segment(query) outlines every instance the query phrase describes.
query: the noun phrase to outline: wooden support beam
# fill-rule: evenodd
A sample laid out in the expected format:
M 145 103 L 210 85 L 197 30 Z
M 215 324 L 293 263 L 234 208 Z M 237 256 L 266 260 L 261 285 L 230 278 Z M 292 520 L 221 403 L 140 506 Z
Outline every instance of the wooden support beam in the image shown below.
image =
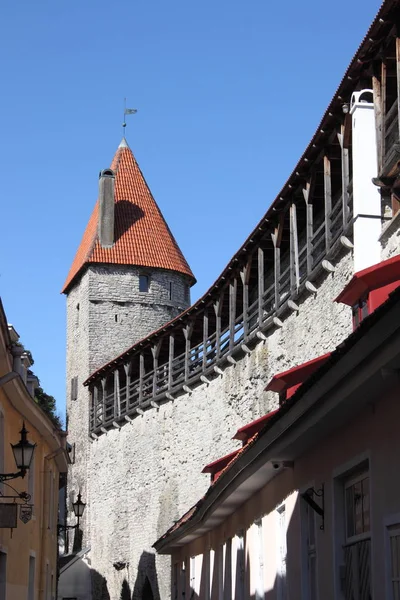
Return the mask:
M 290 206 L 290 290 L 293 295 L 298 289 L 300 284 L 299 263 L 298 235 L 297 230 L 297 216 L 296 205 L 293 201 Z
M 101 380 L 102 390 L 102 400 L 103 408 L 102 419 L 103 423 L 105 422 L 106 412 L 106 407 L 105 403 L 106 395 L 106 379 L 104 376 Z
M 234 343 L 235 330 L 236 310 L 237 283 L 236 276 L 229 284 L 229 331 L 230 329 L 229 338 L 229 348 L 231 352 L 235 344 Z
M 125 415 L 124 418 L 127 422 L 132 422 L 132 418 L 127 415 Z
M 222 376 L 223 375 L 223 371 L 219 367 L 215 365 L 213 368 L 214 372 Z
M 159 405 L 156 401 L 152 400 L 151 399 L 150 404 L 153 408 L 159 409 Z
M 130 382 L 131 366 L 131 362 L 124 364 L 124 368 L 126 377 L 126 405 L 127 409 L 128 409 L 130 398 Z
M 208 309 L 206 308 L 203 315 L 203 350 L 202 365 L 202 369 L 205 370 L 206 368 L 207 362 L 207 358 L 208 336 L 208 326 L 209 322 L 208 315 Z
M 250 257 L 240 273 L 243 289 L 243 322 L 244 340 L 246 340 L 248 336 L 248 330 L 249 326 L 248 319 L 249 295 L 249 280 L 250 276 L 251 268 L 252 257 Z
M 94 440 L 97 440 L 99 436 L 97 435 L 93 432 L 92 431 L 91 436 Z
M 189 377 L 189 368 L 190 364 L 189 363 L 190 349 L 191 337 L 193 330 L 193 322 L 189 322 L 186 327 L 183 328 L 183 332 L 185 339 L 185 351 L 184 374 L 184 378 L 186 382 Z
M 108 431 L 105 427 L 101 427 L 100 429 L 103 433 L 107 434 L 108 432 Z
M 144 414 L 144 410 L 138 407 L 136 409 L 137 414 L 142 415 Z
M 237 364 L 237 362 L 232 356 L 228 355 L 227 358 L 227 360 L 230 364 L 235 365 Z
M 141 404 L 143 400 L 143 382 L 145 373 L 144 362 L 144 355 L 142 351 L 139 356 L 139 404 Z
M 157 395 L 157 378 L 158 360 L 162 342 L 161 338 L 155 345 L 153 345 L 151 349 L 153 358 L 153 374 L 152 389 L 152 393 L 153 397 Z
M 120 402 L 120 384 L 119 371 L 117 368 L 114 372 L 114 417 L 116 416 L 120 416 L 121 409 Z
M 189 394 L 193 393 L 192 392 L 192 389 L 188 386 L 187 385 L 183 385 L 183 390 Z
M 271 235 L 274 246 L 274 267 L 275 289 L 275 310 L 278 310 L 280 302 L 280 246 L 283 232 L 284 216 L 282 213 L 279 218 L 279 222 L 274 231 Z
M 341 165 L 342 187 L 342 221 L 343 229 L 345 232 L 349 219 L 349 195 L 348 191 L 349 181 L 349 150 L 345 147 L 344 142 L 344 124 L 341 127 L 341 133 L 338 133 L 338 138 L 341 149 Z
M 208 385 L 210 384 L 210 381 L 206 376 L 202 375 L 200 376 L 200 380 L 204 383 Z
M 315 174 L 313 171 L 308 182 L 307 180 L 306 186 L 303 190 L 303 195 L 305 200 L 306 206 L 306 241 L 307 251 L 306 249 L 307 257 L 307 275 L 312 271 L 313 265 L 312 252 L 313 248 L 312 244 L 313 232 L 313 197 L 315 182 Z
M 382 119 L 381 142 L 381 148 L 380 152 L 382 157 L 382 163 L 384 163 L 386 151 L 386 146 L 385 142 L 386 136 L 386 123 L 387 101 L 387 68 L 386 64 L 382 61 L 381 70 L 381 103 Z
M 112 422 L 113 427 L 117 429 L 121 429 L 121 425 L 115 421 Z
M 216 317 L 216 338 L 215 342 L 216 348 L 216 359 L 218 359 L 220 355 L 221 329 L 221 317 L 223 301 L 222 294 L 221 296 L 214 304 L 214 309 Z
M 97 427 L 98 411 L 98 388 L 96 383 L 93 388 L 92 394 L 93 402 L 93 427 Z
M 258 324 L 260 328 L 263 321 L 263 305 L 264 283 L 264 253 L 263 249 L 259 247 L 258 250 Z
M 259 331 L 257 331 L 256 335 L 260 340 L 265 341 L 267 340 L 267 338 L 263 332 Z
M 246 344 L 241 344 L 241 347 L 242 351 L 246 353 L 247 354 L 251 354 L 251 351 Z
M 174 396 L 172 396 L 168 391 L 165 395 L 167 399 L 172 400 L 170 401 L 174 401 L 175 400 Z
M 172 390 L 171 389 L 173 385 L 173 371 L 174 349 L 174 334 L 172 333 L 169 337 L 169 344 L 168 365 L 168 390 Z
M 330 248 L 331 244 L 331 219 L 332 203 L 331 180 L 331 167 L 329 158 L 325 154 L 324 159 L 324 183 L 325 225 L 325 244 L 326 252 L 328 252 Z

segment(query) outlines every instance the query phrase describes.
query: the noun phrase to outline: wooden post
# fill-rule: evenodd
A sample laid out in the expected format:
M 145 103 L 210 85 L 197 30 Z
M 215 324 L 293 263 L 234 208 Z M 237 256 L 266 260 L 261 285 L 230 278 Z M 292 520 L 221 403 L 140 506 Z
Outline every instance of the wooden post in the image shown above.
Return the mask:
M 293 201 L 290 206 L 290 286 L 291 294 L 293 294 L 298 290 L 299 286 L 299 255 L 298 244 L 297 221 L 296 205 Z
M 97 427 L 98 413 L 98 389 L 97 384 L 94 384 L 93 391 L 92 390 L 93 404 L 93 414 L 92 429 L 96 427 Z
M 220 355 L 221 330 L 221 319 L 222 305 L 223 303 L 222 298 L 222 294 L 221 296 L 214 304 L 214 308 L 216 316 L 216 338 L 215 342 L 216 350 L 216 359 L 218 359 Z
M 232 352 L 234 345 L 235 328 L 236 312 L 236 306 L 237 284 L 237 280 L 235 276 L 234 280 L 229 283 L 229 331 L 230 329 L 229 336 L 229 351 Z
M 101 382 L 102 388 L 102 394 L 103 414 L 103 424 L 105 423 L 106 413 L 106 407 L 105 403 L 106 395 L 106 378 L 102 378 Z
M 258 250 L 258 324 L 261 328 L 263 320 L 263 306 L 264 284 L 264 253 L 263 249 L 259 247 Z
M 247 264 L 243 268 L 240 273 L 243 289 L 243 330 L 244 340 L 246 340 L 248 336 L 249 323 L 248 320 L 249 294 L 249 281 L 250 273 L 251 269 L 252 257 L 249 257 Z
M 284 214 L 280 214 L 279 223 L 277 227 L 275 227 L 274 231 L 271 235 L 274 246 L 274 267 L 275 289 L 275 310 L 278 310 L 280 302 L 280 248 L 283 230 Z
M 386 112 L 387 108 L 386 103 L 386 99 L 387 95 L 386 91 L 387 87 L 387 69 L 386 64 L 382 62 L 381 69 L 381 89 L 380 89 L 382 121 L 381 136 L 381 148 L 380 152 L 382 159 L 382 167 L 385 161 L 386 149 L 386 145 L 385 141 L 386 137 Z
M 345 147 L 344 142 L 344 130 L 345 126 L 343 124 L 341 127 L 341 133 L 338 133 L 338 138 L 341 149 L 341 163 L 342 185 L 342 220 L 343 230 L 344 232 L 348 224 L 349 216 L 349 195 L 348 191 L 349 179 L 349 150 Z
M 126 377 L 126 407 L 128 411 L 130 396 L 130 380 L 131 366 L 131 362 L 124 364 L 124 368 Z
M 172 333 L 169 337 L 169 343 L 168 364 L 168 388 L 169 392 L 172 389 L 173 385 L 173 371 L 174 349 L 174 334 Z
M 159 353 L 161 348 L 162 340 L 159 340 L 151 349 L 153 357 L 153 372 L 152 393 L 153 397 L 157 395 L 157 375 L 158 363 Z
M 144 362 L 144 355 L 142 351 L 139 356 L 139 404 L 141 404 L 143 400 L 143 382 L 145 373 Z
M 191 337 L 193 329 L 193 323 L 188 323 L 188 324 L 184 329 L 183 327 L 183 332 L 185 339 L 185 351 L 184 374 L 184 378 L 185 382 L 188 380 L 189 376 L 189 369 L 190 363 L 189 359 L 190 351 L 190 345 Z
M 324 159 L 324 188 L 325 210 L 325 242 L 326 252 L 328 252 L 330 248 L 331 244 L 331 214 L 332 208 L 331 185 L 331 167 L 329 158 L 325 154 Z
M 120 388 L 119 371 L 117 368 L 114 372 L 114 419 L 120 416 Z
M 208 333 L 208 310 L 209 309 L 205 308 L 203 316 L 203 349 L 202 366 L 203 372 L 206 368 L 207 364 L 207 355 Z
M 315 179 L 315 174 L 312 173 L 310 178 L 306 185 L 303 189 L 303 195 L 305 200 L 306 206 L 306 234 L 307 272 L 308 276 L 311 272 L 313 267 L 313 260 L 312 253 L 313 247 L 312 243 L 313 233 L 313 195 Z

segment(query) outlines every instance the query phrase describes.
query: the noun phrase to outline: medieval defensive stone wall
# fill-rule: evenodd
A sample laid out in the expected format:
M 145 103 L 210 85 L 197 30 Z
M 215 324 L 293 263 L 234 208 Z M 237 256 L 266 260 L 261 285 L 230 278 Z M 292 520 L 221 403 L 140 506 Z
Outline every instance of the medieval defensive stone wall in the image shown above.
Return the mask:
M 67 304 L 67 426 L 70 433 L 69 442 L 75 445 L 75 461 L 70 470 L 68 493 L 68 510 L 72 511 L 72 501 L 80 489 L 83 497 L 87 498 L 86 486 L 90 473 L 89 446 L 89 423 L 88 418 L 89 396 L 88 390 L 82 384 L 92 371 L 119 354 L 129 346 L 181 313 L 190 303 L 189 283 L 186 277 L 180 274 L 168 271 L 143 269 L 136 267 L 92 265 L 88 268 L 78 283 L 68 293 Z M 149 292 L 139 292 L 139 277 L 142 273 L 149 277 Z M 89 539 L 90 518 L 83 521 L 88 532 L 84 539 Z
M 170 595 L 170 562 L 168 557 L 154 556 L 151 546 L 160 535 L 204 494 L 209 484 L 209 476 L 200 472 L 206 464 L 232 451 L 241 444 L 232 438 L 238 428 L 277 407 L 277 395 L 263 390 L 274 374 L 313 358 L 335 348 L 351 331 L 351 309 L 333 302 L 353 274 L 352 254 L 343 250 L 334 263 L 335 273 L 322 273 L 314 283 L 318 291 L 315 295 L 305 291 L 298 300 L 299 311 L 287 313 L 283 319 L 283 327 L 269 329 L 266 341 L 260 341 L 249 354 L 244 354 L 235 365 L 226 365 L 222 375 L 215 375 L 209 384 L 201 383 L 190 394 L 185 393 L 138 416 L 118 429 L 114 428 L 91 442 L 88 480 L 90 503 L 88 518 L 91 524 L 91 565 L 105 577 L 111 598 L 118 598 L 123 580 L 127 580 L 131 589 L 140 591 L 148 576 L 154 593 L 164 600 Z M 120 571 L 115 568 L 113 563 L 125 565 Z

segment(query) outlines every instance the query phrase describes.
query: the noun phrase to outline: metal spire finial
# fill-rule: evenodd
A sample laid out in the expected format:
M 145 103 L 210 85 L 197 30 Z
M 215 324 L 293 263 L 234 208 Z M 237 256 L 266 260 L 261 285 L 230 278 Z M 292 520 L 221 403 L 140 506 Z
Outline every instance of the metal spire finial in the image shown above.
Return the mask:
M 136 114 L 137 113 L 137 109 L 129 108 L 126 107 L 126 98 L 124 98 L 124 118 L 122 128 L 123 126 L 123 137 L 125 137 L 126 119 L 126 115 Z

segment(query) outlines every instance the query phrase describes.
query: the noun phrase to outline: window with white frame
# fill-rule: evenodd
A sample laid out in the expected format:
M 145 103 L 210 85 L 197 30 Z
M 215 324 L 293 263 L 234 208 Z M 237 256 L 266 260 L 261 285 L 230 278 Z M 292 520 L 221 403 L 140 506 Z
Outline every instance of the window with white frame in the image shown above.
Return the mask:
M 370 505 L 370 482 L 368 469 L 364 469 L 356 475 L 344 480 L 345 533 L 344 556 L 344 589 L 345 597 L 354 600 L 369 600 L 371 596 L 371 566 Z
M 277 559 L 277 600 L 286 600 L 287 596 L 286 573 L 287 549 L 287 533 L 286 514 L 285 505 L 282 505 L 277 508 L 277 524 L 278 532 L 277 539 L 278 545 L 277 550 L 278 554 Z
M 400 599 L 400 523 L 390 526 L 387 528 L 388 542 L 388 571 L 389 577 L 388 600 L 396 600 Z

